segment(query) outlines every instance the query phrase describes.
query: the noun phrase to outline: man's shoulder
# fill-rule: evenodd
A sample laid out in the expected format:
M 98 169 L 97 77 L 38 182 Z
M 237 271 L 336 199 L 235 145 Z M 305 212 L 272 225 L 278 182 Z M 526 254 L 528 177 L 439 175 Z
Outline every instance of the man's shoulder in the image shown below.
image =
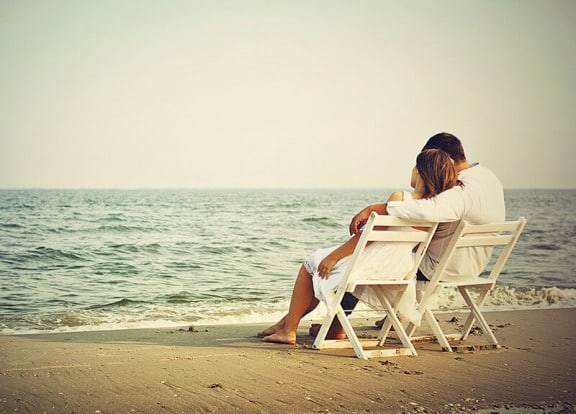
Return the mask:
M 448 199 L 461 198 L 464 194 L 464 187 L 461 185 L 458 185 L 446 190 L 432 198 L 437 200 Z
M 458 177 L 465 185 L 467 181 L 471 181 L 479 179 L 494 179 L 499 181 L 499 179 L 495 173 L 490 169 L 482 164 L 478 162 L 473 164 L 468 168 L 459 172 Z

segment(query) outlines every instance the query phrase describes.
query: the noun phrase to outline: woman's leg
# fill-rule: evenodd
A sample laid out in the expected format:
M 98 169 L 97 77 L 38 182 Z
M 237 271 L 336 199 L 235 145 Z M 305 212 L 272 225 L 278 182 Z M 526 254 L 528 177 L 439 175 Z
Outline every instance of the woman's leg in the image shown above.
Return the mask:
M 257 333 L 257 337 L 263 337 L 271 335 L 283 329 L 286 320 L 289 314 L 285 314 L 279 321 L 262 331 Z M 295 284 L 299 284 L 302 282 L 298 282 L 298 278 L 303 271 L 307 277 L 307 278 L 311 279 L 310 274 L 305 270 L 304 266 L 302 266 L 296 279 L 293 291 L 291 302 L 297 300 L 293 297 L 297 289 Z M 310 306 L 302 316 L 302 317 L 316 308 L 318 301 L 314 299 L 310 305 Z M 298 292 L 301 289 L 305 291 L 309 290 L 303 284 L 298 288 Z
M 284 317 L 276 324 L 266 330 L 273 330 L 275 326 L 277 330 L 262 339 L 266 342 L 275 342 L 280 343 L 295 344 L 296 340 L 296 332 L 300 321 L 304 315 L 315 309 L 319 302 L 314 295 L 311 275 L 310 275 L 302 264 L 295 282 L 292 295 L 288 314 Z

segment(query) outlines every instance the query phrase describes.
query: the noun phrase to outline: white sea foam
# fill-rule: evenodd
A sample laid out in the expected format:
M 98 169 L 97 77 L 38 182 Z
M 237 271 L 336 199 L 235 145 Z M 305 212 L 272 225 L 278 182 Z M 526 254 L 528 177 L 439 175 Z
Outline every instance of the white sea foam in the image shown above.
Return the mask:
M 104 331 L 102 330 L 168 328 L 179 329 L 194 326 L 226 325 L 233 324 L 255 324 L 274 323 L 287 313 L 289 300 L 273 303 L 246 303 L 240 306 L 237 304 L 210 310 L 210 306 L 203 306 L 203 311 L 196 307 L 182 306 L 177 308 L 155 306 L 149 309 L 142 309 L 138 312 L 105 312 L 84 311 L 53 315 L 54 320 L 50 320 L 48 316 L 43 315 L 44 323 L 41 328 L 33 328 L 39 326 L 38 321 L 30 320 L 21 327 L 4 327 L 0 331 L 2 335 L 59 332 Z M 502 286 L 494 289 L 483 307 L 485 311 L 501 311 L 564 308 L 576 308 L 576 289 L 542 288 L 513 288 Z M 465 310 L 465 305 L 459 293 L 454 289 L 444 289 L 432 306 L 442 312 Z M 354 313 L 356 318 L 378 318 L 381 313 L 365 306 L 360 303 Z M 302 325 L 320 320 L 324 317 L 326 308 L 321 303 L 318 308 L 303 318 Z
M 509 310 L 532 309 L 561 308 L 569 308 L 576 307 L 576 289 L 560 289 L 555 287 L 547 288 L 512 288 L 508 286 L 497 286 L 489 295 L 484 305 L 484 309 L 489 310 Z M 455 290 L 445 288 L 439 296 L 436 307 L 441 310 L 456 310 L 465 308 L 465 304 L 460 294 Z

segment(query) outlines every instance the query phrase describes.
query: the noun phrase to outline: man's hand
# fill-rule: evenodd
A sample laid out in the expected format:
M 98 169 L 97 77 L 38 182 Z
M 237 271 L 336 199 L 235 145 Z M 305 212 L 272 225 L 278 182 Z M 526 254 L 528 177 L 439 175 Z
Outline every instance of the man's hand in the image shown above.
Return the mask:
M 375 212 L 378 214 L 383 215 L 387 214 L 387 204 L 376 204 L 364 208 L 357 214 L 353 217 L 350 223 L 349 228 L 350 235 L 356 235 L 361 233 L 362 231 L 361 227 L 365 225 L 369 218 L 371 213 Z
M 362 232 L 361 228 L 365 225 L 369 218 L 371 213 L 374 211 L 376 211 L 375 206 L 368 206 L 363 209 L 357 214 L 352 218 L 349 228 L 350 235 L 356 235 Z
M 365 225 L 371 213 L 368 206 L 353 217 L 349 225 L 349 229 L 350 235 L 355 235 L 361 233 L 361 227 Z

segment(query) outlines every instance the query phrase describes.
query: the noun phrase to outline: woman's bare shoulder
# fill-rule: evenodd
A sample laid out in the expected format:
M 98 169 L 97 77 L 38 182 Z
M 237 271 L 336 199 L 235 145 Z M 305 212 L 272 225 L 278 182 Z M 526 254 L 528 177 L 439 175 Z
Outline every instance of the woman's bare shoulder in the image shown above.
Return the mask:
M 389 196 L 388 201 L 403 201 L 404 197 L 404 192 L 402 191 L 395 191 Z

